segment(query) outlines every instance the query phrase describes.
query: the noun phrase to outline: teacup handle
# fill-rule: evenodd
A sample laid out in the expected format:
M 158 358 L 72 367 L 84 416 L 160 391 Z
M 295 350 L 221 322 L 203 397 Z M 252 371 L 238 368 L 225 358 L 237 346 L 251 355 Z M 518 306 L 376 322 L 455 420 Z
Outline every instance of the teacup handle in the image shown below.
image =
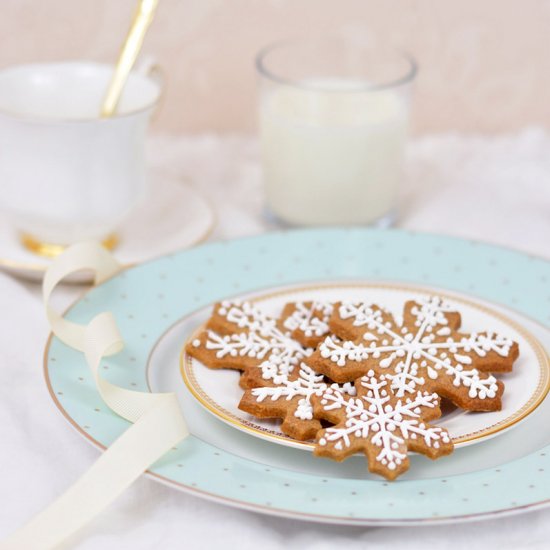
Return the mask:
M 148 55 L 150 56 L 145 56 L 138 62 L 134 68 L 134 72 L 153 81 L 159 86 L 160 92 L 158 100 L 154 110 L 153 118 L 155 118 L 161 107 L 164 103 L 166 88 L 166 74 L 165 72 L 154 56 Z

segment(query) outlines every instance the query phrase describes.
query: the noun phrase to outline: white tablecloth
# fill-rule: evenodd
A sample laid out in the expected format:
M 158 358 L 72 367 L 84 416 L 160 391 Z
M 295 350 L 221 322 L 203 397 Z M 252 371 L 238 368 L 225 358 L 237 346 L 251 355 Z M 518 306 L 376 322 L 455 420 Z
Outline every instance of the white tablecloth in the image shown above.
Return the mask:
M 414 528 L 360 528 L 328 526 L 274 518 L 228 508 L 189 496 L 142 478 L 67 546 L 81 550 L 208 548 L 272 549 L 284 547 L 336 548 L 339 543 L 349 548 L 404 548 L 487 549 L 548 548 L 550 537 L 550 510 L 530 513 L 505 519 L 457 525 Z M 399 226 L 491 241 L 550 258 L 550 133 L 533 127 L 517 134 L 494 137 L 443 135 L 424 138 L 411 143 L 404 184 Z M 45 506 L 94 462 L 99 453 L 73 432 L 51 402 L 42 377 L 42 354 L 48 331 L 37 285 L 20 282 L 0 273 L 0 493 L 4 499 L 0 507 L 0 538 Z M 188 181 L 209 196 L 218 209 L 219 223 L 213 237 L 235 237 L 269 230 L 262 216 L 261 175 L 256 141 L 250 138 L 203 136 L 191 138 L 156 137 L 150 141 L 151 163 L 158 173 L 167 172 Z M 75 297 L 79 289 L 67 287 L 57 299 L 60 304 Z

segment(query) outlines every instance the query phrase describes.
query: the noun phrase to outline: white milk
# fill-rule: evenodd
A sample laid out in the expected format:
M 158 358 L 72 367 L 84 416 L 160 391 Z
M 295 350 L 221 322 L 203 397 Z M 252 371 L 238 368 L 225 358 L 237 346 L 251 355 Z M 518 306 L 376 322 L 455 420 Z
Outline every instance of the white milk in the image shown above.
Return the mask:
M 280 86 L 264 93 L 260 107 L 260 127 L 264 173 L 268 205 L 274 214 L 287 223 L 301 225 L 334 224 L 366 224 L 375 222 L 391 213 L 395 205 L 404 151 L 408 119 L 408 106 L 406 101 L 393 90 L 366 91 L 350 82 L 332 80 L 321 83 L 323 88 L 319 91 L 319 81 L 312 82 L 309 89 Z

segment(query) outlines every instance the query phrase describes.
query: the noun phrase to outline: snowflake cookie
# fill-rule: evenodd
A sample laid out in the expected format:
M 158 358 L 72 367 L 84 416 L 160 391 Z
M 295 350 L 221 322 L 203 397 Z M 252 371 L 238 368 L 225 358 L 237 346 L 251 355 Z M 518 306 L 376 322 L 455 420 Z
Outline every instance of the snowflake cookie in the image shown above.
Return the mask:
M 316 372 L 323 374 L 340 383 L 354 380 L 372 369 L 387 375 L 391 380 L 392 390 L 400 397 L 422 390 L 438 393 L 463 409 L 475 411 L 500 410 L 504 385 L 488 372 L 509 372 L 519 354 L 518 345 L 510 339 L 491 332 L 469 333 L 459 332 L 461 315 L 439 297 L 429 297 L 422 300 L 405 302 L 403 324 L 398 324 L 390 313 L 375 305 L 342 303 L 335 304 L 329 327 L 337 336 L 327 336 L 307 362 Z
M 327 302 L 308 301 L 304 302 L 294 302 L 286 304 L 283 309 L 279 323 L 280 328 L 285 332 L 290 331 L 292 337 L 306 347 L 316 347 L 329 333 L 329 321 L 333 311 L 333 304 Z
M 254 382 L 249 376 L 249 371 L 266 363 L 266 368 L 276 371 L 280 374 L 289 374 L 301 360 L 310 355 L 313 350 L 305 348 L 287 333 L 278 328 L 276 320 L 266 315 L 250 302 L 225 301 L 215 305 L 213 313 L 204 330 L 186 344 L 186 353 L 213 369 L 224 368 L 239 370 L 244 372 L 240 382 L 242 387 L 252 387 Z
M 453 449 L 453 444 L 449 435 L 445 429 L 427 424 L 428 420 L 440 417 L 439 398 L 435 393 L 417 391 L 400 398 L 392 391 L 389 377 L 377 374 L 371 369 L 355 382 L 356 396 L 351 396 L 332 386 L 326 388 L 323 393 L 312 397 L 315 417 L 330 422 L 334 426 L 318 431 L 314 455 L 341 461 L 358 452 L 364 453 L 367 457 L 370 471 L 392 480 L 409 468 L 408 450 L 421 453 L 432 459 L 451 453 Z
M 251 389 L 246 390 L 239 404 L 240 409 L 260 418 L 282 418 L 281 431 L 294 439 L 303 440 L 313 439 L 321 428 L 321 424 L 313 415 L 313 408 L 311 402 L 313 396 L 322 394 L 329 386 L 324 377 L 316 373 L 302 361 L 299 368 L 290 373 L 283 373 L 273 365 L 265 361 L 258 369 L 251 370 L 248 374 Z M 355 389 L 352 384 L 347 383 L 341 386 L 333 384 L 334 389 L 349 395 L 355 395 Z

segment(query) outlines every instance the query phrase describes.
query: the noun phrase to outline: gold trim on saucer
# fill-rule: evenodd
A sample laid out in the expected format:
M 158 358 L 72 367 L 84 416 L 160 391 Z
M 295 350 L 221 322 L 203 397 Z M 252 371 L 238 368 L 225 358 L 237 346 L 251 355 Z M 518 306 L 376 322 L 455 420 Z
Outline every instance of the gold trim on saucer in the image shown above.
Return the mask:
M 463 446 L 477 440 L 487 438 L 507 429 L 524 419 L 540 405 L 550 390 L 550 358 L 537 338 L 515 321 L 485 305 L 463 297 L 424 287 L 386 283 L 344 283 L 340 284 L 322 284 L 277 290 L 254 296 L 250 301 L 259 302 L 274 297 L 299 292 L 335 288 L 374 288 L 391 289 L 426 294 L 436 294 L 450 300 L 467 305 L 501 320 L 520 334 L 529 344 L 537 356 L 539 368 L 539 378 L 537 386 L 522 407 L 514 411 L 507 417 L 482 429 L 453 438 L 455 446 Z M 315 445 L 311 442 L 295 440 L 281 432 L 267 428 L 233 414 L 215 401 L 199 384 L 194 371 L 195 360 L 185 353 L 185 347 L 205 325 L 205 323 L 195 330 L 185 342 L 180 353 L 180 372 L 185 384 L 190 392 L 205 409 L 225 422 L 265 440 L 276 442 L 280 441 L 289 446 L 312 450 Z
M 42 256 L 44 263 L 32 263 L 25 261 L 14 260 L 0 256 L 0 270 L 4 270 L 17 276 L 34 280 L 38 280 L 46 271 L 49 266 L 47 260 L 53 258 L 50 256 L 36 254 L 36 261 L 39 262 Z M 189 249 L 205 242 L 211 237 L 219 222 L 217 210 L 211 199 L 191 185 L 185 184 L 188 187 L 204 202 L 209 211 L 209 223 L 196 238 L 183 246 L 174 249 L 171 253 L 177 253 L 181 251 Z M 130 268 L 136 265 L 154 261 L 167 254 L 165 253 L 158 255 L 153 255 L 140 262 L 127 262 L 123 263 L 123 268 Z M 91 281 L 78 279 L 78 282 L 89 282 Z
M 61 254 L 66 249 L 68 245 L 46 242 L 34 237 L 27 233 L 22 233 L 20 236 L 20 241 L 26 249 L 37 255 L 49 258 L 53 258 Z M 103 240 L 101 244 L 109 250 L 113 250 L 119 243 L 119 237 L 114 233 L 112 233 Z

